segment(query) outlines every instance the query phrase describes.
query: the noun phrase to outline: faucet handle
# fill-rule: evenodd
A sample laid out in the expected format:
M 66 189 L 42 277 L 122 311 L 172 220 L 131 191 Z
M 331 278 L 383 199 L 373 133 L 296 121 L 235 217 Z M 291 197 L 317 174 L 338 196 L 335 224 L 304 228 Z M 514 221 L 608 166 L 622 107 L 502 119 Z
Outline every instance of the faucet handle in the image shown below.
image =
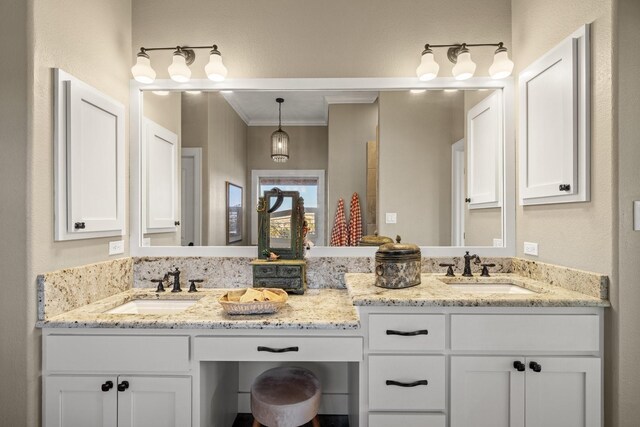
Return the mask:
M 152 284 L 153 283 L 157 283 L 158 284 L 157 286 L 156 293 L 163 292 L 165 292 L 164 285 L 163 287 L 163 283 L 167 278 L 166 274 L 165 277 L 161 279 L 151 279 Z
M 196 283 L 201 283 L 205 281 L 202 279 L 191 279 L 187 281 L 189 281 L 190 285 L 188 292 L 190 293 L 193 292 L 197 292 Z
M 456 276 L 454 274 L 453 268 L 455 265 L 456 264 L 448 263 L 440 263 L 439 266 L 442 267 L 448 267 L 447 269 L 446 276 L 452 277 Z
M 484 277 L 490 277 L 490 276 L 488 269 L 490 267 L 495 267 L 496 264 L 494 263 L 484 263 L 480 265 L 482 265 L 482 269 L 481 276 Z

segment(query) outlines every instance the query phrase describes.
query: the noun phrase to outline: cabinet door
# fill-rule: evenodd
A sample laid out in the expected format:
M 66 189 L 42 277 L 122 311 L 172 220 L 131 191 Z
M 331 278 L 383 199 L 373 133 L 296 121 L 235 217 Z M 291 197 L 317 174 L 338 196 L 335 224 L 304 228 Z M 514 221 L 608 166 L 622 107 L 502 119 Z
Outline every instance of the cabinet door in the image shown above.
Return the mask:
M 601 359 L 588 357 L 580 358 L 543 358 L 536 357 L 527 359 L 526 398 L 526 427 L 601 427 Z M 530 367 L 531 362 L 539 364 L 540 372 L 535 371 Z
M 100 376 L 48 376 L 45 381 L 44 402 L 44 427 L 117 427 L 117 404 L 116 377 Z M 106 391 L 101 390 L 104 384 Z M 107 386 L 110 380 L 111 387 Z
M 525 381 L 525 372 L 521 372 L 514 368 L 514 362 L 519 361 L 524 364 L 524 358 L 514 357 L 490 356 L 492 357 L 451 357 L 451 427 L 524 427 L 525 416 L 524 403 Z
M 122 388 L 122 384 L 129 383 L 123 391 L 118 391 L 118 427 L 184 427 L 191 426 L 191 413 L 192 409 L 191 396 L 191 382 L 189 377 L 153 377 L 131 376 L 119 376 L 118 385 Z
M 500 97 L 501 93 L 497 91 L 489 96 L 470 109 L 467 115 L 467 149 L 468 153 L 467 162 L 468 174 L 467 191 L 470 209 L 481 208 L 493 208 L 501 206 L 502 180 L 502 164 L 503 126 Z
M 178 180 L 177 167 L 178 139 L 177 135 L 162 127 L 151 120 L 145 119 L 144 124 L 143 178 L 145 233 L 164 232 L 171 232 L 176 230 L 177 210 L 177 196 Z

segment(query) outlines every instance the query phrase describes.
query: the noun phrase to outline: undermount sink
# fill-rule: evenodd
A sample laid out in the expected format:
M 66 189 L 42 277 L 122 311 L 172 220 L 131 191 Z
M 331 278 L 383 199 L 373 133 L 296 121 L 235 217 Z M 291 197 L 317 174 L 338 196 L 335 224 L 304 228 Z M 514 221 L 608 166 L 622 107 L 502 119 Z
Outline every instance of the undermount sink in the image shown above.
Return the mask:
M 173 314 L 181 312 L 196 304 L 197 300 L 149 300 L 139 299 L 137 300 L 133 300 L 104 312 L 108 314 Z
M 482 294 L 535 294 L 535 292 L 520 286 L 508 283 L 449 283 L 448 285 L 450 288 L 463 293 Z

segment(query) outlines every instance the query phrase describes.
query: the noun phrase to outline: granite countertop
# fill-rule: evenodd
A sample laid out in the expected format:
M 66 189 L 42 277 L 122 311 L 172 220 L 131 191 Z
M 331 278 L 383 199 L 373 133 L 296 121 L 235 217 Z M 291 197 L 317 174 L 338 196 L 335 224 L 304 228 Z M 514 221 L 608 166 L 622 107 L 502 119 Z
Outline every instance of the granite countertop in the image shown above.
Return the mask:
M 58 328 L 118 328 L 189 329 L 339 329 L 359 329 L 359 316 L 346 290 L 328 289 L 310 289 L 303 295 L 290 295 L 286 305 L 278 313 L 258 315 L 227 315 L 217 300 L 230 289 L 202 289 L 195 293 L 156 293 L 154 289 L 144 289 L 134 288 L 81 307 L 38 322 L 37 327 Z M 162 315 L 156 314 L 109 314 L 104 312 L 135 299 L 198 300 L 196 304 L 179 313 Z
M 375 275 L 370 273 L 346 273 L 345 280 L 354 306 L 430 306 L 463 307 L 610 307 L 610 302 L 606 300 L 514 274 L 496 274 L 489 278 L 477 277 L 467 278 L 459 276 L 452 278 L 445 277 L 444 274 L 421 274 L 421 285 L 402 289 L 388 289 L 375 287 Z M 504 294 L 500 293 L 486 294 L 463 293 L 450 287 L 441 280 L 451 281 L 457 283 L 510 283 L 535 292 L 528 294 Z

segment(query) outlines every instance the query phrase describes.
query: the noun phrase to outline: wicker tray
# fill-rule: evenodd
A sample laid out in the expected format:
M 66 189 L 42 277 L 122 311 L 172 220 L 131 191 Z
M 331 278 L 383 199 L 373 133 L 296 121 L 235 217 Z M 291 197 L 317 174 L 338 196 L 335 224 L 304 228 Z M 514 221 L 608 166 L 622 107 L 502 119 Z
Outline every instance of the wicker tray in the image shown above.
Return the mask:
M 218 300 L 226 314 L 235 315 L 266 314 L 274 313 L 280 310 L 286 303 L 288 296 L 286 292 L 281 289 L 275 288 L 260 288 L 259 292 L 266 290 L 277 294 L 280 299 L 276 301 L 257 301 L 239 302 L 238 299 L 244 295 L 248 290 L 244 290 L 230 291 L 225 294 Z

